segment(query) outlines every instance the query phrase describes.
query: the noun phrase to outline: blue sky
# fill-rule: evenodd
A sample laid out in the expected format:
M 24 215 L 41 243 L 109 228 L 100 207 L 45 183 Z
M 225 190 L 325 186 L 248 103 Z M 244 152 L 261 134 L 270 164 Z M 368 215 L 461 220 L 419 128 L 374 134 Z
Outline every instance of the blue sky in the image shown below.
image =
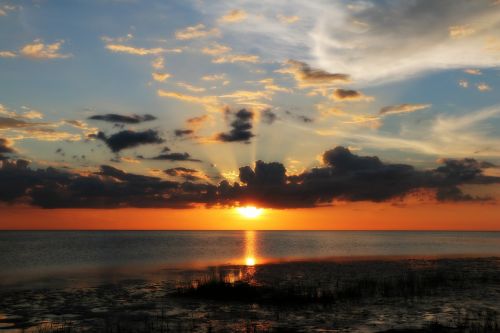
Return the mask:
M 500 70 L 500 5 L 494 0 L 462 1 L 311 1 L 274 1 L 267 3 L 243 0 L 231 1 L 40 1 L 0 2 L 0 96 L 1 112 L 0 138 L 5 138 L 17 157 L 30 160 L 36 166 L 64 167 L 81 173 L 92 172 L 104 163 L 129 172 L 168 178 L 162 169 L 180 165 L 178 161 L 151 160 L 166 146 L 173 152 L 186 153 L 202 162 L 185 160 L 181 165 L 198 168 L 207 181 L 236 180 L 239 167 L 260 160 L 282 162 L 290 175 L 321 165 L 321 153 L 340 144 L 361 155 L 376 155 L 385 161 L 411 164 L 419 168 L 434 168 L 438 159 L 469 157 L 500 164 Z M 91 136 L 101 131 L 108 136 L 126 129 L 134 131 L 155 130 L 164 141 L 156 144 L 141 144 L 112 153 L 106 143 Z M 226 141 L 220 139 L 219 133 L 230 133 L 236 112 L 241 109 L 252 111 L 251 138 Z M 157 117 L 155 121 L 121 125 L 88 119 L 103 114 L 138 115 L 149 114 Z M 174 135 L 178 129 L 193 131 L 184 135 Z M 264 117 L 265 111 L 274 114 L 272 121 Z M 8 119 L 23 122 L 14 126 Z

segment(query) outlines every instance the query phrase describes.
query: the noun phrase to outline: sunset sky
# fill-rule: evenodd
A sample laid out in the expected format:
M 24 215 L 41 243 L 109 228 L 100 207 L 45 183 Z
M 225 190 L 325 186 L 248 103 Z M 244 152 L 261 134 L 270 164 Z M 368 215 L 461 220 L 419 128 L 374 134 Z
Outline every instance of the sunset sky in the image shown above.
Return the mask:
M 326 1 L 217 1 L 190 0 L 166 1 L 105 0 L 43 1 L 0 1 L 0 229 L 435 229 L 500 230 L 500 4 L 499 0 Z M 248 218 L 234 208 L 246 206 L 264 208 L 260 217 Z

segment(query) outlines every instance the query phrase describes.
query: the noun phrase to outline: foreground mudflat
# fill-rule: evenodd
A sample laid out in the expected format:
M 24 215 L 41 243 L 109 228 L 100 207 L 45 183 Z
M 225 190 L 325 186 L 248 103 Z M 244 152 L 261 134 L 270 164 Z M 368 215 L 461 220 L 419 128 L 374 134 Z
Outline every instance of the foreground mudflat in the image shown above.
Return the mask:
M 485 258 L 421 259 L 378 259 L 299 261 L 248 266 L 222 266 L 196 270 L 180 270 L 168 269 L 140 278 L 119 278 L 103 283 L 91 283 L 83 277 L 74 277 L 51 284 L 22 284 L 3 286 L 0 290 L 0 331 L 15 332 L 173 332 L 403 332 L 500 332 L 500 257 Z

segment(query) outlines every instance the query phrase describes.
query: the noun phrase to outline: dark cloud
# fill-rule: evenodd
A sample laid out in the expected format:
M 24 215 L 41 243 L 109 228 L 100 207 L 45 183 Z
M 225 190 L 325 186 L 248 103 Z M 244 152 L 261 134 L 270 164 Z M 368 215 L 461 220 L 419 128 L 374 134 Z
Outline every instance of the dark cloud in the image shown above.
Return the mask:
M 240 172 L 239 177 L 242 182 L 250 186 L 270 185 L 274 186 L 279 185 L 284 185 L 286 181 L 286 170 L 284 166 L 280 163 L 276 162 L 266 163 L 260 160 L 255 163 L 255 169 L 253 170 L 248 166 L 240 168 Z
M 288 60 L 289 69 L 281 70 L 280 72 L 292 74 L 299 83 L 303 85 L 318 85 L 338 83 L 340 82 L 344 83 L 350 81 L 350 76 L 346 74 L 334 73 L 330 73 L 323 70 L 310 67 L 307 63 L 302 62 L 294 60 Z
M 368 156 L 358 156 L 351 153 L 346 147 L 339 146 L 331 150 L 326 151 L 323 155 L 323 162 L 327 165 L 334 167 L 336 171 L 342 172 L 345 171 L 354 171 L 372 169 L 378 169 L 384 166 L 377 156 L 370 157 Z
M 310 123 L 314 122 L 314 119 L 304 115 L 299 115 L 295 114 L 288 110 L 284 113 L 291 117 L 304 123 Z
M 190 135 L 194 133 L 194 131 L 190 129 L 176 129 L 174 132 L 174 133 L 176 137 L 181 137 Z
M 0 117 L 0 129 L 17 128 L 24 128 L 38 126 L 43 125 L 47 125 L 47 123 L 35 122 L 28 122 L 24 120 L 16 118 L 4 117 Z
M 170 176 L 176 177 L 180 177 L 186 180 L 187 181 L 197 181 L 202 179 L 202 178 L 194 174 L 196 174 L 200 172 L 198 170 L 182 167 L 175 167 L 177 168 L 172 168 L 164 170 L 164 173 Z
M 181 173 L 195 173 L 199 172 L 197 170 L 183 167 L 174 167 L 176 168 L 172 168 L 164 170 L 164 172 L 168 175 L 172 176 L 176 176 L 180 174 Z
M 121 131 L 110 136 L 106 136 L 106 134 L 102 132 L 95 134 L 93 134 L 88 137 L 98 139 L 104 141 L 109 148 L 114 152 L 118 152 L 125 149 L 136 147 L 140 145 L 151 144 L 159 144 L 164 142 L 165 140 L 160 137 L 158 132 L 152 129 L 148 130 L 137 132 L 131 130 L 127 130 Z
M 495 167 L 495 165 L 491 163 L 487 162 L 480 162 L 474 159 L 470 158 L 466 158 L 464 159 L 446 159 L 440 160 L 444 165 L 436 169 L 436 172 L 443 175 L 448 179 L 452 181 L 466 181 L 474 179 L 482 173 L 482 169 L 488 168 Z
M 139 115 L 136 114 L 132 115 L 109 114 L 102 115 L 95 115 L 87 118 L 91 120 L 96 120 L 114 123 L 135 124 L 144 122 L 148 121 L 152 121 L 158 119 L 154 116 L 149 114 Z
M 483 170 L 494 165 L 472 159 L 445 159 L 436 169 L 418 170 L 409 165 L 386 163 L 375 156 L 359 156 L 342 147 L 337 147 L 323 154 L 324 165 L 296 175 L 288 175 L 284 165 L 278 162 L 267 163 L 258 160 L 254 167 L 246 166 L 239 169 L 239 183 L 221 182 L 218 186 L 205 182 L 197 170 L 181 167 L 164 170 L 165 175 L 177 177 L 183 181 L 167 181 L 161 178 L 130 173 L 104 164 L 96 173 L 82 175 L 74 172 L 58 170 L 54 168 L 32 169 L 25 160 L 12 161 L 4 160 L 0 169 L 0 201 L 11 203 L 22 202 L 45 208 L 78 207 L 112 208 L 123 207 L 169 207 L 184 208 L 199 204 L 233 206 L 238 204 L 251 203 L 264 207 L 286 208 L 309 207 L 330 203 L 334 200 L 382 202 L 397 199 L 421 190 L 434 192 L 438 201 L 466 201 L 483 199 L 462 192 L 461 187 L 468 184 L 500 184 L 500 177 L 484 176 Z
M 220 133 L 216 135 L 216 140 L 224 142 L 241 142 L 248 143 L 251 138 L 255 136 L 251 131 L 252 127 L 252 122 L 254 113 L 245 109 L 242 109 L 237 112 L 233 114 L 231 112 L 227 112 L 235 118 L 230 125 L 232 129 L 226 133 Z
M 178 161 L 186 161 L 197 162 L 201 162 L 201 160 L 197 159 L 193 159 L 187 152 L 183 153 L 178 153 L 175 152 L 171 153 L 162 153 L 156 156 L 150 158 L 150 159 L 157 160 Z
M 278 118 L 276 114 L 270 110 L 268 109 L 266 110 L 265 110 L 261 113 L 262 119 L 262 121 L 266 124 L 270 125 L 274 123 L 277 119 Z
M 15 151 L 11 146 L 9 141 L 8 140 L 4 138 L 0 138 L 0 154 L 5 153 L 14 153 Z
M 55 152 L 55 153 L 64 157 L 65 155 L 65 153 L 62 148 L 57 148 Z
M 331 97 L 335 100 L 342 101 L 368 101 L 373 99 L 373 97 L 367 96 L 360 92 L 355 90 L 343 89 L 335 89 Z
M 186 120 L 187 123 L 193 126 L 196 126 L 208 120 L 209 116 L 207 115 L 201 115 L 203 116 L 193 117 Z
M 315 120 L 311 118 L 303 115 L 298 115 L 297 118 L 298 119 L 303 122 L 306 123 L 311 123 Z
M 459 201 L 484 200 L 484 198 L 475 197 L 462 192 L 459 186 L 467 184 L 489 184 L 500 183 L 500 177 L 483 176 L 482 172 L 483 168 L 494 167 L 491 163 L 476 161 L 472 159 L 455 160 L 449 159 L 442 161 L 443 165 L 433 170 L 425 171 L 416 170 L 411 165 L 383 163 L 377 156 L 359 156 L 351 153 L 347 148 L 339 146 L 322 154 L 325 166 L 309 170 L 299 175 L 286 176 L 286 171 L 283 165 L 279 163 L 265 163 L 259 160 L 253 168 L 247 166 L 240 168 L 239 179 L 246 187 L 237 186 L 228 191 L 228 184 L 224 185 L 224 193 L 229 193 L 225 198 L 226 202 L 231 195 L 241 201 L 249 201 L 263 206 L 278 207 L 311 207 L 325 203 L 330 203 L 333 199 L 352 201 L 368 201 L 381 202 L 403 197 L 418 190 L 427 189 L 435 192 L 437 201 Z

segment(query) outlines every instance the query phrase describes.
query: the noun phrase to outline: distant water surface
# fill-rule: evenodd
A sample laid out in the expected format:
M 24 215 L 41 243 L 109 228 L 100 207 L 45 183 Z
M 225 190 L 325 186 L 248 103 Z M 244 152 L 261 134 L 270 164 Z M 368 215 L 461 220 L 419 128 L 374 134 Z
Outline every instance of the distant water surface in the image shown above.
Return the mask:
M 94 270 L 110 270 L 118 268 L 132 270 L 144 267 L 200 267 L 223 264 L 245 264 L 250 265 L 273 261 L 303 259 L 317 259 L 338 257 L 397 256 L 409 257 L 416 256 L 500 256 L 500 232 L 407 232 L 349 231 L 0 231 L 0 284 L 3 279 L 33 275 L 49 275 L 61 271 Z

